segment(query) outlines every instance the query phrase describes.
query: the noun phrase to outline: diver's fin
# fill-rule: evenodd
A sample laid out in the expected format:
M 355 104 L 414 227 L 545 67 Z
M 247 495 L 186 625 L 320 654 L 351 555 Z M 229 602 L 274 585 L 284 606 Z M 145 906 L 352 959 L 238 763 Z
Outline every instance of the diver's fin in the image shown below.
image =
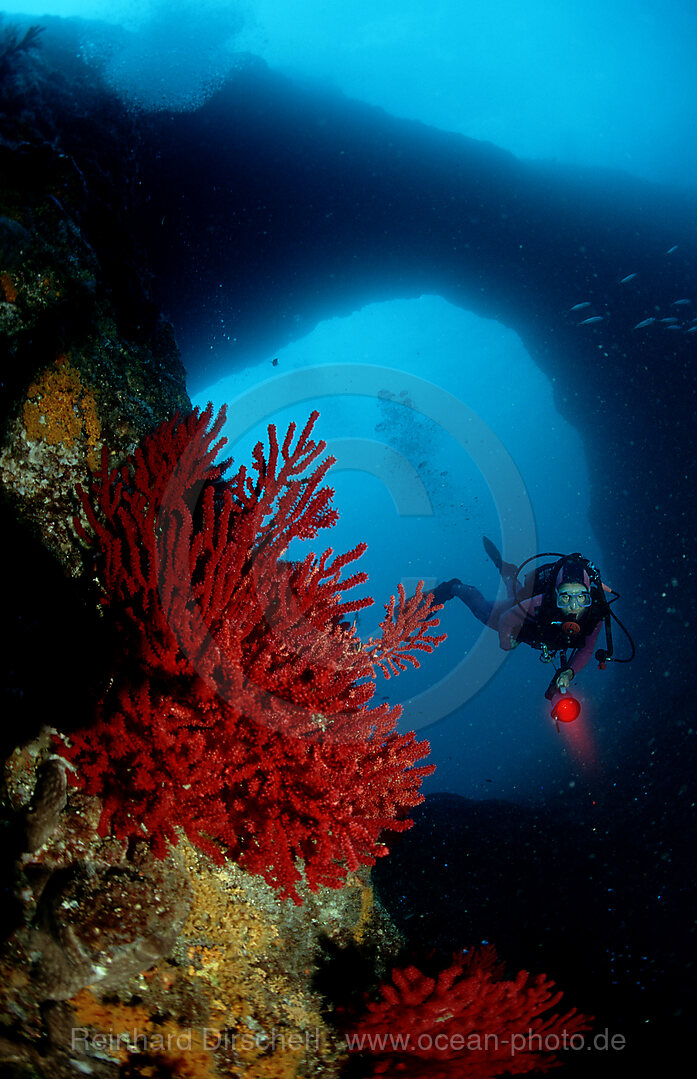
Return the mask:
M 518 568 L 515 564 L 504 562 L 500 553 L 492 541 L 485 536 L 482 536 L 483 545 L 488 556 L 494 564 L 504 580 L 514 580 Z
M 502 568 L 502 558 L 500 553 L 492 541 L 483 535 L 482 539 L 484 548 L 488 556 L 501 573 Z
M 457 594 L 457 590 L 461 585 L 461 580 L 454 578 L 448 581 L 442 582 L 433 589 L 432 600 L 432 604 L 443 604 L 453 598 Z

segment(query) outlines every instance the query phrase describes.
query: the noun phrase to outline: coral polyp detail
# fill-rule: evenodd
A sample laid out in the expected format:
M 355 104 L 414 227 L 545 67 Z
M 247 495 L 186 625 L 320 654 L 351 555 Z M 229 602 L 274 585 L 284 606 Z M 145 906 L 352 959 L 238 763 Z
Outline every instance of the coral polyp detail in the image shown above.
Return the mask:
M 345 573 L 366 549 L 364 543 L 343 554 L 309 554 L 299 563 L 283 559 L 292 539 L 311 539 L 338 519 L 331 488 L 322 483 L 334 459 L 321 457 L 326 445 L 311 438 L 316 412 L 298 436 L 292 423 L 281 441 L 271 424 L 267 449 L 255 446 L 251 471 L 242 466 L 231 480 L 224 478 L 229 462 L 216 463 L 224 411 L 213 420 L 211 408 L 162 424 L 121 467 L 109 470 L 107 450 L 89 491 L 79 491 L 90 532 L 75 522 L 85 542 L 96 546 L 103 605 L 119 636 L 119 657 L 93 726 L 77 732 L 59 751 L 78 766 L 76 782 L 103 800 L 101 830 L 123 838 L 148 836 L 155 853 L 163 855 L 181 831 L 215 859 L 231 858 L 297 901 L 301 869 L 310 888 L 342 885 L 348 872 L 386 852 L 380 835 L 409 827 L 408 810 L 423 800 L 418 788 L 432 767 L 420 765 L 429 745 L 396 730 L 399 707 L 371 706 L 377 668 L 389 675 L 418 662 L 415 651 L 431 651 L 443 638 L 428 632 L 439 622 L 419 586 L 414 597 L 389 600 L 381 635 L 363 647 L 349 618 L 373 600 L 347 598 L 346 593 L 367 579 L 364 572 Z

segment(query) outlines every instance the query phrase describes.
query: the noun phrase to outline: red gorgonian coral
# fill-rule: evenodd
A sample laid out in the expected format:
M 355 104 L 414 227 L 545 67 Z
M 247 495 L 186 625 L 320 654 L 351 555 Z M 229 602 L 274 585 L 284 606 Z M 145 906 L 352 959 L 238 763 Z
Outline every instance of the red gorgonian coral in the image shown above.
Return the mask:
M 231 857 L 298 902 L 299 862 L 310 888 L 340 885 L 348 872 L 386 852 L 378 837 L 411 826 L 405 812 L 423 800 L 418 787 L 433 767 L 415 765 L 428 753 L 428 744 L 396 731 L 399 707 L 368 706 L 375 689 L 375 667 L 395 674 L 408 662 L 418 666 L 414 650 L 430 651 L 444 638 L 428 633 L 439 622 L 420 586 L 412 599 L 389 600 L 381 636 L 362 646 L 349 616 L 373 600 L 345 600 L 344 594 L 367 577 L 359 571 L 342 580 L 340 574 L 364 552 L 365 543 L 338 557 L 329 550 L 293 564 L 282 557 L 293 538 L 309 539 L 336 521 L 331 488 L 321 485 L 333 458 L 316 463 L 326 444 L 310 439 L 316 412 L 296 440 L 292 423 L 281 445 L 270 425 L 268 451 L 256 445 L 251 476 L 243 465 L 231 480 L 222 479 L 229 463 L 215 464 L 224 412 L 212 421 L 212 406 L 185 419 L 177 417 L 155 430 L 121 467 L 110 470 L 105 450 L 100 471 L 88 492 L 79 492 L 91 533 L 78 523 L 82 538 L 97 545 L 104 604 L 119 634 L 120 656 L 93 727 L 76 732 L 59 751 L 78 767 L 74 781 L 104 801 L 100 832 L 150 840 L 158 855 L 177 842 L 177 828 L 214 858 Z
M 365 1065 L 365 1076 L 398 1075 L 410 1079 L 492 1079 L 502 1074 L 544 1073 L 559 1063 L 554 1053 L 565 1048 L 578 1048 L 580 1035 L 590 1028 L 590 1018 L 571 1010 L 561 1015 L 553 1011 L 563 994 L 554 991 L 554 983 L 544 975 L 533 977 L 523 970 L 512 980 L 507 980 L 491 946 L 456 957 L 451 965 L 431 978 L 413 966 L 392 970 L 392 982 L 380 986 L 381 999 L 367 1004 L 365 1013 L 347 1027 L 345 1035 L 348 1051 L 360 1055 Z

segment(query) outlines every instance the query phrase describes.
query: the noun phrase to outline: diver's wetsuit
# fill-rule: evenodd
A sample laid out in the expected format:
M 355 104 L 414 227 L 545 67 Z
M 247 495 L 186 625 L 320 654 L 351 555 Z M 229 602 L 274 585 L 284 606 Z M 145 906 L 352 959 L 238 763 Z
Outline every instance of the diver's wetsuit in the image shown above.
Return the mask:
M 434 603 L 443 603 L 457 596 L 470 609 L 477 619 L 498 632 L 500 647 L 508 652 L 519 643 L 538 645 L 543 642 L 552 650 L 568 647 L 568 639 L 561 636 L 559 630 L 551 624 L 550 612 L 544 610 L 545 594 L 540 593 L 518 602 L 513 597 L 512 583 L 504 577 L 509 591 L 509 598 L 496 603 L 489 601 L 473 586 L 464 584 L 456 578 L 438 585 L 433 593 Z M 587 663 L 593 654 L 602 624 L 602 615 L 592 607 L 580 617 L 581 632 L 574 640 L 575 651 L 568 666 L 576 675 Z M 561 623 L 561 614 L 555 610 L 555 614 Z

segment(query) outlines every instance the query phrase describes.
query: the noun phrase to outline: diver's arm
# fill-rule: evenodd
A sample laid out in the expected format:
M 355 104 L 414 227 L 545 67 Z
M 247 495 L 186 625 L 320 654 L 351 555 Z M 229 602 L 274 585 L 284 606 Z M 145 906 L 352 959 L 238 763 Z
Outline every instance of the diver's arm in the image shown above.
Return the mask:
M 570 667 L 560 671 L 557 675 L 555 682 L 557 688 L 561 694 L 566 693 L 575 673 L 572 667 Z
M 574 675 L 578 674 L 588 662 L 594 652 L 603 622 L 598 622 L 595 628 L 589 633 L 583 646 L 575 655 L 570 665 L 570 669 L 573 671 Z
M 584 645 L 573 658 L 571 664 L 567 667 L 559 672 L 556 679 L 556 684 L 559 691 L 562 695 L 566 693 L 575 675 L 586 665 L 594 650 L 600 631 L 601 623 L 599 623 L 589 634 Z
M 517 646 L 517 635 L 522 625 L 523 619 L 520 611 L 514 608 L 505 612 L 500 619 L 498 627 L 499 643 L 501 649 L 507 651 Z
M 499 642 L 501 648 L 507 651 L 516 647 L 518 643 L 517 638 L 526 616 L 534 613 L 534 609 L 541 603 L 543 596 L 537 595 L 521 601 L 519 605 L 515 604 L 502 614 L 498 624 Z

